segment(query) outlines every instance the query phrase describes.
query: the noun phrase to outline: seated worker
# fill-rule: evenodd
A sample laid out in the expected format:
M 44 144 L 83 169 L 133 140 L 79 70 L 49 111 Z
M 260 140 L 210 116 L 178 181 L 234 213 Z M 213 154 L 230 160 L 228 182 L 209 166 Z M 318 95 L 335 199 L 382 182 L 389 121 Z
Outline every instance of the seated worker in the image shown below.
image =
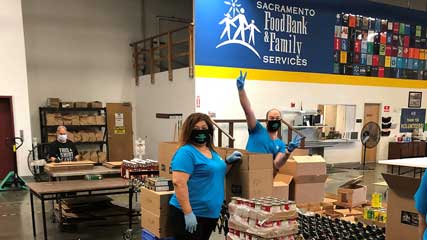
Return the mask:
M 67 130 L 65 126 L 59 126 L 56 133 L 57 135 L 57 140 L 49 145 L 48 159 L 51 161 L 57 162 L 68 161 L 74 161 L 79 160 L 80 156 L 79 155 L 76 147 L 74 143 L 71 141 L 67 139 Z
M 423 176 L 417 191 L 414 196 L 415 203 L 415 207 L 419 214 L 418 213 L 419 219 L 419 223 L 418 227 L 419 237 L 418 239 L 427 240 L 426 222 L 427 206 L 427 172 L 425 172 Z
M 292 152 L 299 147 L 302 138 L 300 136 L 296 136 L 287 146 L 282 140 L 277 137 L 281 127 L 281 112 L 277 109 L 271 109 L 266 113 L 267 129 L 257 121 L 244 88 L 245 80 L 247 73 L 243 74 L 240 70 L 240 75 L 237 79 L 237 86 L 241 105 L 245 113 L 249 132 L 249 136 L 246 148 L 249 152 L 263 153 L 272 154 L 273 156 L 274 176 L 278 171 L 286 162 Z

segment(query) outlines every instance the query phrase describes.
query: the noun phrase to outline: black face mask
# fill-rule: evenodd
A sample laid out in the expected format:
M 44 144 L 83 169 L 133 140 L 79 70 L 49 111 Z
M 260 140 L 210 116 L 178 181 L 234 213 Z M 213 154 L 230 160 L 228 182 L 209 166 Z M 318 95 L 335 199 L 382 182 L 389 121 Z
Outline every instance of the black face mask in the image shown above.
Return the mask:
M 191 141 L 194 143 L 199 144 L 203 144 L 207 143 L 210 139 L 210 137 L 209 130 L 207 129 L 203 130 L 192 130 L 191 135 Z
M 270 132 L 274 132 L 280 129 L 281 125 L 281 120 L 268 120 L 267 125 L 267 130 Z

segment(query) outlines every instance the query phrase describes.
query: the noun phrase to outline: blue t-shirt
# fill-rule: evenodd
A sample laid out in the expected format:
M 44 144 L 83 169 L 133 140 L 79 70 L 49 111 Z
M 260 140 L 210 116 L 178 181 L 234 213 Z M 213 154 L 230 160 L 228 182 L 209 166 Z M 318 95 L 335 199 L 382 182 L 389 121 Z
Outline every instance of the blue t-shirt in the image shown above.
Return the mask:
M 178 149 L 173 158 L 171 163 L 172 171 L 178 171 L 191 174 L 187 183 L 189 195 L 190 204 L 195 215 L 199 217 L 214 218 L 218 218 L 220 214 L 221 209 L 224 198 L 224 180 L 226 172 L 226 164 L 216 152 L 212 151 L 212 159 L 208 158 L 195 148 L 194 146 L 187 144 Z M 182 210 L 175 193 L 168 204 Z
M 419 213 L 425 216 L 427 213 L 427 172 L 425 172 L 423 176 L 418 189 L 414 196 L 415 202 L 415 207 Z M 426 240 L 427 240 L 427 231 L 424 231 L 423 239 Z
M 279 152 L 284 153 L 286 150 L 286 146 L 284 142 L 279 139 L 272 140 L 269 135 L 268 131 L 265 127 L 261 125 L 257 120 L 255 128 L 249 131 L 249 136 L 248 141 L 246 146 L 246 150 L 250 152 L 261 153 L 273 154 L 274 159 Z

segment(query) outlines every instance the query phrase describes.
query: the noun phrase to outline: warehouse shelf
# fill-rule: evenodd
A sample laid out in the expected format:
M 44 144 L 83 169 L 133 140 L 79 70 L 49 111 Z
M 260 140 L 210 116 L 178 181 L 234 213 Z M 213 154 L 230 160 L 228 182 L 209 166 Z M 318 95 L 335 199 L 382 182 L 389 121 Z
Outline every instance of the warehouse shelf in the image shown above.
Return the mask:
M 49 134 L 54 133 L 59 125 L 47 125 L 47 114 L 58 113 L 80 115 L 87 115 L 91 113 L 94 115 L 99 115 L 104 116 L 104 124 L 78 125 L 64 125 L 67 129 L 71 131 L 86 130 L 101 130 L 103 133 L 103 141 L 87 142 L 75 142 L 76 145 L 83 146 L 89 146 L 96 147 L 102 151 L 106 150 L 107 154 L 107 162 L 109 158 L 109 154 L 108 147 L 109 149 L 107 122 L 107 115 L 106 108 L 60 108 L 44 107 L 40 107 L 39 109 L 41 140 L 42 143 L 47 143 L 48 139 Z M 47 144 L 42 150 L 43 154 L 47 152 Z

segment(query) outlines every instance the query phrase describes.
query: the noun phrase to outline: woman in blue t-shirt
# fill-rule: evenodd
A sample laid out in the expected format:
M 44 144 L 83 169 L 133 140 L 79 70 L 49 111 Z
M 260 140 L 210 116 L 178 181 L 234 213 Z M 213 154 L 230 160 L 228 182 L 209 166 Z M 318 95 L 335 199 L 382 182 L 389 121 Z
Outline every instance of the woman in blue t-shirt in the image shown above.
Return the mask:
M 217 154 L 213 148 L 213 125 L 208 115 L 200 113 L 193 113 L 185 120 L 180 138 L 180 147 L 173 157 L 171 165 L 173 173 L 173 182 L 175 189 L 175 193 L 169 202 L 171 207 L 170 218 L 173 222 L 174 237 L 177 239 L 189 239 L 208 240 L 217 223 L 224 198 L 224 180 L 227 170 L 231 164 L 241 159 L 241 153 L 237 151 L 227 157 L 225 161 Z
M 266 114 L 267 123 L 265 128 L 256 118 L 248 97 L 244 88 L 247 71 L 244 75 L 240 70 L 240 75 L 236 80 L 239 97 L 240 102 L 245 114 L 248 126 L 249 136 L 246 148 L 249 152 L 273 154 L 273 158 L 274 174 L 276 174 L 281 167 L 284 166 L 291 154 L 295 149 L 299 148 L 302 137 L 297 135 L 286 147 L 285 143 L 279 138 L 279 132 L 281 128 L 281 123 L 282 119 L 281 112 L 277 109 L 271 109 Z

